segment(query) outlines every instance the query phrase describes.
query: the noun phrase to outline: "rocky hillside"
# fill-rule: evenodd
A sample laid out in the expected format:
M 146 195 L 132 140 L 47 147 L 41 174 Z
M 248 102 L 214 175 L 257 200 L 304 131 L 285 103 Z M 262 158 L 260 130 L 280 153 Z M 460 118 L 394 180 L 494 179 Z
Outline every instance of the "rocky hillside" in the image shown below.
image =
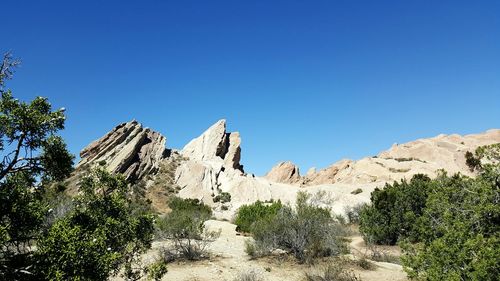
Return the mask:
M 324 169 L 317 171 L 310 171 L 304 176 L 300 175 L 298 167 L 290 162 L 280 162 L 264 177 L 271 181 L 292 184 L 300 186 L 313 186 L 323 184 L 333 184 L 337 183 L 350 184 L 361 184 L 373 182 L 387 182 L 411 177 L 415 174 L 420 173 L 435 176 L 438 169 L 444 169 L 450 173 L 460 173 L 470 175 L 470 171 L 465 164 L 465 152 L 474 150 L 479 146 L 500 142 L 500 130 L 490 130 L 484 133 L 462 136 L 456 134 L 452 135 L 441 135 L 431 138 L 418 140 L 403 144 L 394 144 L 389 150 L 382 152 L 377 156 L 364 158 L 358 161 L 348 160 L 342 160 Z
M 319 171 L 311 170 L 304 176 L 300 175 L 299 169 L 292 162 L 284 162 L 277 165 L 264 177 L 257 177 L 245 173 L 241 162 L 241 140 L 238 132 L 226 132 L 226 120 L 220 120 L 210 127 L 202 134 L 190 142 L 180 151 L 165 148 L 166 139 L 159 133 L 143 127 L 136 121 L 120 124 L 111 131 L 82 150 L 79 168 L 95 165 L 104 165 L 111 171 L 124 174 L 129 180 L 145 182 L 154 207 L 162 211 L 169 195 L 174 193 L 183 198 L 197 198 L 212 206 L 217 217 L 230 219 L 241 205 L 251 203 L 257 200 L 265 201 L 273 199 L 285 202 L 294 202 L 297 192 L 305 189 L 309 192 L 325 191 L 328 196 L 324 204 L 330 204 L 334 199 L 333 210 L 342 213 L 345 207 L 368 201 L 370 192 L 375 188 L 383 185 L 387 182 L 410 177 L 417 173 L 424 173 L 434 177 L 436 170 L 443 168 L 452 173 L 458 172 L 469 174 L 464 157 L 465 151 L 473 151 L 477 146 L 500 142 L 500 130 L 491 130 L 482 134 L 462 136 L 456 135 L 441 135 L 434 138 L 417 140 L 406 144 L 396 145 L 374 157 L 365 158 L 358 161 L 343 160 Z

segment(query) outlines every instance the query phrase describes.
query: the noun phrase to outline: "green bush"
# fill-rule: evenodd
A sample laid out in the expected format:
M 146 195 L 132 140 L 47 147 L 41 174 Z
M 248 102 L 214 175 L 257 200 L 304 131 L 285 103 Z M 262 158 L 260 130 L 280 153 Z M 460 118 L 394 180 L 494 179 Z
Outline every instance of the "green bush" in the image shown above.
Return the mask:
M 422 214 L 429 191 L 432 187 L 433 183 L 430 178 L 424 175 L 414 175 L 410 182 L 403 180 L 400 182 L 394 182 L 392 185 L 388 184 L 382 189 L 376 188 L 371 195 L 371 205 L 362 208 L 360 215 L 360 230 L 367 242 L 379 244 L 385 244 L 394 245 L 400 238 L 409 237 L 413 235 L 415 224 L 418 218 Z
M 227 192 L 223 192 L 213 198 L 213 202 L 215 203 L 219 202 L 224 203 L 230 202 L 231 200 L 231 194 Z
M 146 271 L 147 273 L 148 279 L 151 280 L 159 281 L 168 271 L 167 265 L 165 261 L 160 259 L 147 267 Z
M 418 243 L 411 243 L 407 241 L 401 244 L 404 251 L 403 262 L 406 270 L 411 278 L 431 280 L 497 280 L 500 275 L 500 192 L 500 166 L 495 170 L 490 170 L 473 179 L 458 175 L 450 177 L 444 175 L 436 179 L 436 186 L 428 198 L 426 207 L 423 214 L 417 222 Z
M 76 197 L 74 208 L 63 217 L 55 221 L 39 240 L 35 254 L 36 270 L 40 279 L 59 280 L 105 280 L 111 275 L 117 272 L 123 266 L 130 270 L 125 270 L 126 276 L 137 274 L 131 270 L 131 265 L 138 257 L 142 253 L 150 248 L 153 234 L 153 217 L 147 214 L 134 216 L 131 201 L 127 196 L 127 184 L 122 176 L 114 176 L 101 169 L 96 169 L 88 176 L 83 179 L 80 186 L 82 194 Z
M 204 222 L 210 219 L 212 215 L 212 211 L 210 207 L 195 199 L 182 199 L 175 197 L 170 200 L 169 205 L 171 212 L 162 218 L 158 219 L 157 224 L 157 234 L 158 238 L 162 238 L 169 239 L 173 242 L 172 249 L 164 249 L 169 253 L 169 257 L 177 258 L 175 256 L 189 260 L 197 260 L 208 256 L 208 245 L 219 237 L 220 232 L 214 231 L 208 231 L 204 226 Z
M 305 262 L 309 262 L 318 257 L 330 256 L 339 254 L 346 251 L 346 247 L 342 237 L 345 233 L 343 227 L 330 215 L 330 210 L 315 206 L 309 201 L 311 197 L 308 193 L 298 192 L 295 209 L 289 206 L 284 206 L 279 210 L 275 216 L 269 216 L 256 221 L 251 229 L 255 242 L 255 252 L 257 256 L 267 255 L 278 249 L 291 253 L 300 263 Z
M 236 230 L 240 232 L 250 233 L 252 229 L 252 225 L 257 221 L 270 218 L 276 215 L 283 206 L 281 201 L 266 203 L 262 203 L 260 200 L 250 205 L 244 205 L 240 207 L 238 211 L 234 222 L 237 226 Z

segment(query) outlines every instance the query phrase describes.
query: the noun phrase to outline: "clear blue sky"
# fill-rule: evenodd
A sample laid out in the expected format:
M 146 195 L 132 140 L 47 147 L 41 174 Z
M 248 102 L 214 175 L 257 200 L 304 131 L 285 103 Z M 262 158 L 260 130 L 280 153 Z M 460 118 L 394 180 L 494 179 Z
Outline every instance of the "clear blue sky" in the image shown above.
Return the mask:
M 500 1 L 352 1 L 201 1 L 3 1 L 0 7 L 3 16 L 0 51 L 10 50 L 23 59 L 23 64 L 8 85 L 19 99 L 29 100 L 38 95 L 49 97 L 55 107 L 67 107 L 67 128 L 63 134 L 74 153 L 118 124 L 134 118 L 165 135 L 168 147 L 180 148 L 220 118 L 227 118 L 230 130 L 240 131 L 242 136 L 242 161 L 247 171 L 262 175 L 280 160 L 290 160 L 298 164 L 303 171 L 312 166 L 324 167 L 342 158 L 359 158 L 376 154 L 394 144 L 444 133 L 475 133 L 500 126 Z

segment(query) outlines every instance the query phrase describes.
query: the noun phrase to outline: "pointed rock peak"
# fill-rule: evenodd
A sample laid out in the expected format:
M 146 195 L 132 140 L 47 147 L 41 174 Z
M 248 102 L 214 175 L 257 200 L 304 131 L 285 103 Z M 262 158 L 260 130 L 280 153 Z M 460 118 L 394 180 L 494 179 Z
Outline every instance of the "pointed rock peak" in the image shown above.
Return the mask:
M 185 146 L 181 152 L 185 156 L 191 159 L 203 161 L 212 160 L 223 160 L 227 167 L 237 169 L 243 171 L 243 169 L 239 162 L 240 161 L 241 153 L 240 145 L 241 141 L 238 133 L 226 133 L 226 119 L 221 119 L 214 124 L 209 128 L 200 136 L 194 139 Z
M 123 173 L 127 179 L 134 180 L 141 179 L 146 175 L 157 171 L 160 160 L 164 157 L 166 149 L 166 138 L 159 133 L 147 128 L 143 128 L 141 124 L 134 119 L 134 120 L 118 125 L 104 136 L 88 145 L 80 152 L 81 160 L 78 165 L 78 167 L 97 164 L 106 166 L 109 171 L 119 173 Z
M 265 175 L 265 178 L 271 181 L 281 183 L 286 183 L 291 184 L 299 182 L 301 179 L 299 168 L 296 165 L 289 161 L 285 162 L 281 162 L 272 168 L 270 172 Z

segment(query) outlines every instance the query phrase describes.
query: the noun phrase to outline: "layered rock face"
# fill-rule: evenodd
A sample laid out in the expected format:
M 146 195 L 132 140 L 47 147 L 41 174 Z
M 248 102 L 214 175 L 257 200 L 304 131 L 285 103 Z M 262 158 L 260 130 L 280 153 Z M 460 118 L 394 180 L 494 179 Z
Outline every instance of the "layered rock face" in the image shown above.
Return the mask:
M 222 119 L 217 122 L 208 129 L 199 137 L 194 139 L 190 142 L 182 149 L 181 154 L 186 157 L 192 160 L 204 161 L 219 160 L 223 159 L 224 166 L 239 170 L 243 173 L 243 167 L 240 163 L 241 153 L 241 140 L 238 132 L 230 133 L 226 133 L 226 120 Z
M 286 172 L 283 177 L 266 177 L 277 182 L 306 186 L 341 183 L 346 184 L 364 184 L 374 182 L 386 182 L 397 181 L 405 178 L 410 179 L 414 174 L 422 173 L 434 177 L 438 169 L 443 169 L 450 173 L 461 173 L 467 175 L 472 175 L 465 163 L 465 152 L 469 151 L 473 152 L 477 147 L 500 142 L 500 130 L 496 129 L 479 134 L 461 136 L 456 134 L 450 135 L 440 135 L 433 138 L 418 140 L 403 144 L 395 144 L 388 150 L 381 153 L 377 156 L 364 158 L 358 161 L 348 160 L 343 160 L 316 172 L 310 172 L 305 176 L 299 179 L 288 177 Z M 277 169 L 283 169 L 277 166 L 270 173 Z M 292 163 L 287 166 L 294 166 Z
M 143 128 L 141 124 L 134 120 L 130 122 L 120 124 L 101 138 L 95 141 L 90 144 L 80 152 L 81 160 L 77 167 L 99 164 L 106 166 L 109 171 L 116 173 L 122 173 L 129 180 L 138 180 L 149 174 L 156 172 L 161 159 L 165 158 L 166 150 L 166 140 L 164 136 L 148 128 Z

